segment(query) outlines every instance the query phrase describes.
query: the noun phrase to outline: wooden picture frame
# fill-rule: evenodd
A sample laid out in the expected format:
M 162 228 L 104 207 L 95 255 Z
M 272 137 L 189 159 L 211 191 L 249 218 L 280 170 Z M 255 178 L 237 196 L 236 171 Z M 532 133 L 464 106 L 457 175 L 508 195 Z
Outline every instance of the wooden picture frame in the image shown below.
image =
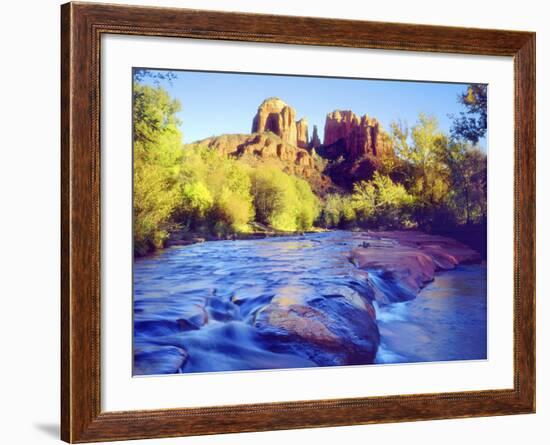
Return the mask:
M 61 437 L 70 443 L 315 427 L 528 413 L 535 412 L 535 33 L 525 32 L 311 18 L 83 3 L 68 3 L 61 7 L 61 86 L 61 172 L 62 225 L 61 264 L 61 353 Z M 375 397 L 162 410 L 119 412 L 102 412 L 100 401 L 100 305 L 100 112 L 100 39 L 103 34 L 117 34 L 243 41 L 485 55 L 510 56 L 514 58 L 515 82 L 515 115 L 514 326 L 514 389 Z

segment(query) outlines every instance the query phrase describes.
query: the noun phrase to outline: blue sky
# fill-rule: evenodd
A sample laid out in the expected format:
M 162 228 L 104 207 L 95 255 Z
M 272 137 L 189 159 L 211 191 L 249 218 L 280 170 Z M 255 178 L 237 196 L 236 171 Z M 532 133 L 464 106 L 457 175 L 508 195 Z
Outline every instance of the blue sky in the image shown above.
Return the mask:
M 306 77 L 272 75 L 185 71 L 172 71 L 177 77 L 171 81 L 161 80 L 159 84 L 183 105 L 178 117 L 182 120 L 181 129 L 186 143 L 225 133 L 250 133 L 253 118 L 259 105 L 266 97 L 277 96 L 296 109 L 297 119 L 307 117 L 310 137 L 315 123 L 322 141 L 326 114 L 337 109 L 349 109 L 360 115 L 366 114 L 379 120 L 386 131 L 391 121 L 400 119 L 411 126 L 415 124 L 420 112 L 435 116 L 443 130 L 448 132 L 451 124 L 450 114 L 457 114 L 465 109 L 457 100 L 458 95 L 466 90 L 467 84 L 336 78 Z M 485 148 L 487 140 L 483 139 L 479 144 Z

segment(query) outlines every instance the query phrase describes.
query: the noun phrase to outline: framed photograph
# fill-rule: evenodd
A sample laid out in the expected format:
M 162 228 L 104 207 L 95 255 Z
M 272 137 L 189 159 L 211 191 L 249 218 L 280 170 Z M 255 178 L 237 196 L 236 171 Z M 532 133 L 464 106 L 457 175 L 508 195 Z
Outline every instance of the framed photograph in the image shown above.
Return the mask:
M 62 278 L 62 439 L 71 443 L 526 413 L 535 412 L 535 33 L 522 32 L 68 2 L 62 6 Z

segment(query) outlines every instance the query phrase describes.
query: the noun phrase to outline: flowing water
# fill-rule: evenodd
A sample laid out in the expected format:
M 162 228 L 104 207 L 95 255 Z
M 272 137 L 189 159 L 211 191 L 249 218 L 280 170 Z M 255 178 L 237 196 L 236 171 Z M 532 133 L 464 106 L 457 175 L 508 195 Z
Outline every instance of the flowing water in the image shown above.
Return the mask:
M 482 265 L 460 265 L 454 270 L 437 273 L 435 279 L 424 288 L 414 300 L 387 305 L 377 311 L 377 318 L 381 336 L 381 342 L 376 359 L 377 363 L 392 363 L 487 359 L 487 340 L 486 267 Z
M 369 238 L 364 234 L 341 231 L 254 240 L 217 241 L 167 249 L 155 256 L 136 260 L 134 266 L 134 374 L 145 374 L 245 370 L 320 366 L 302 354 L 278 347 L 271 338 L 260 334 L 254 325 L 254 319 L 261 310 L 274 299 L 309 304 L 326 297 L 343 296 L 352 302 L 361 299 L 372 301 L 372 292 L 365 284 L 365 273 L 348 260 L 348 252 Z M 375 363 L 390 363 L 482 359 L 486 358 L 486 273 L 484 265 L 457 266 L 454 270 L 441 273 L 412 300 L 384 305 L 374 302 L 381 339 Z

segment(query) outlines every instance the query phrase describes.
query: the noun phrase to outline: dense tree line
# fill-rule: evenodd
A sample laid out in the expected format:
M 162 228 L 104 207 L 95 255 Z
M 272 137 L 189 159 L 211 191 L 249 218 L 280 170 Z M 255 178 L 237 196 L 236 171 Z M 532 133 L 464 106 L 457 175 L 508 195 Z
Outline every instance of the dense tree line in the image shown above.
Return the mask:
M 134 178 L 133 182 L 134 236 L 134 252 L 143 253 L 162 245 L 172 227 L 171 216 L 179 200 L 177 182 L 181 167 L 182 151 L 182 136 L 178 126 L 176 115 L 180 108 L 179 102 L 171 99 L 165 90 L 135 83 L 133 115 L 134 129 Z

